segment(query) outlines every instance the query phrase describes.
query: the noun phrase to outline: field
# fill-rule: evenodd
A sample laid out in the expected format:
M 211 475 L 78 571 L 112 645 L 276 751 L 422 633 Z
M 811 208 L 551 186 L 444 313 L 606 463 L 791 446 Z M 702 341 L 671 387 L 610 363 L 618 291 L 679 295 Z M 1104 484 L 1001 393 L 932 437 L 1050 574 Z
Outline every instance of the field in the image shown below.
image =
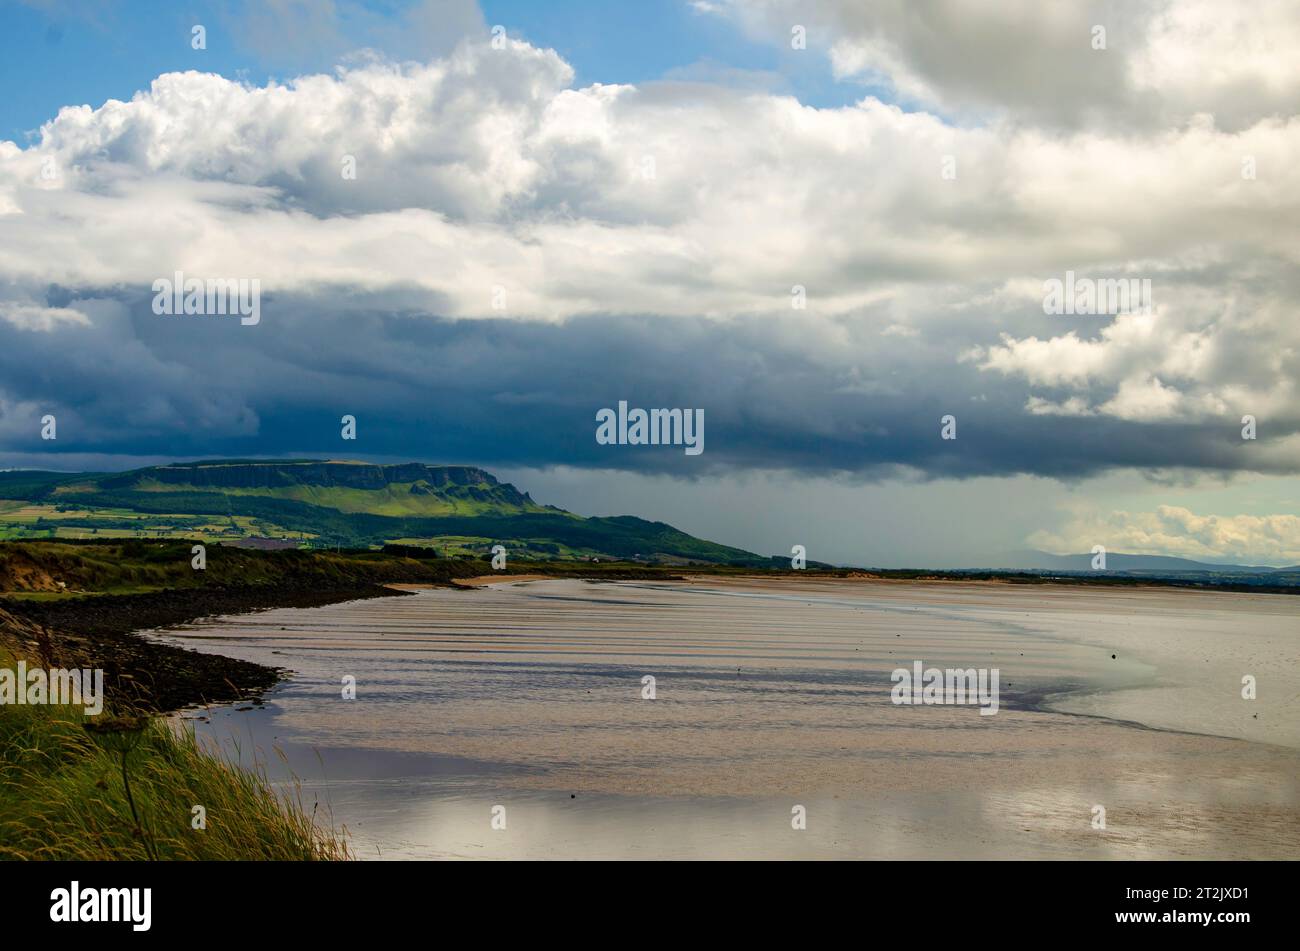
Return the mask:
M 318 536 L 310 532 L 290 530 L 269 520 L 243 515 L 214 516 L 177 513 L 143 513 L 120 507 L 73 506 L 66 503 L 52 504 L 27 502 L 19 500 L 0 500 L 0 541 L 30 539 L 157 538 L 183 538 L 212 543 L 248 537 L 263 537 L 308 542 Z

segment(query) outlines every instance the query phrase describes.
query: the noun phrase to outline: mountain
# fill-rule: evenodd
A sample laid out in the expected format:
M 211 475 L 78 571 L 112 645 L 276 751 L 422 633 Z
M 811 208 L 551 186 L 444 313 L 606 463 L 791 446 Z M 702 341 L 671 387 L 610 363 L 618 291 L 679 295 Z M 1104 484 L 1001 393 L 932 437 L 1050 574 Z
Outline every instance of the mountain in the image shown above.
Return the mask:
M 1107 552 L 1105 571 L 1092 569 L 1093 554 L 1058 555 L 1030 550 L 1006 553 L 992 558 L 973 572 L 994 574 L 1016 572 L 1050 576 L 1074 576 L 1124 578 L 1137 582 L 1152 581 L 1199 586 L 1225 586 L 1240 590 L 1288 590 L 1300 587 L 1300 566 L 1274 567 L 1201 562 L 1178 557 Z
M 1180 557 L 1151 555 L 1142 555 L 1106 552 L 1106 567 L 1108 571 L 1131 572 L 1202 572 L 1256 574 L 1279 571 L 1294 572 L 1296 568 L 1282 568 L 1201 562 Z M 1008 553 L 997 560 L 1001 563 L 989 567 L 1063 571 L 1091 571 L 1094 556 L 1090 554 L 1057 555 L 1035 550 L 1027 550 Z
M 356 462 L 300 460 L 264 462 L 218 460 L 147 468 L 95 480 L 100 490 L 156 493 L 217 492 L 227 495 L 296 500 L 345 512 L 400 516 L 473 515 L 548 511 L 512 485 L 501 483 L 488 471 L 470 466 L 433 466 L 416 463 L 383 466 Z M 55 497 L 76 492 L 75 485 L 64 485 L 54 492 Z
M 0 538 L 45 537 L 186 537 L 243 545 L 271 538 L 300 545 L 365 547 L 392 544 L 432 548 L 445 555 L 486 555 L 494 544 L 504 544 L 515 557 L 631 559 L 655 563 L 769 564 L 769 560 L 746 551 L 698 539 L 663 523 L 627 516 L 589 518 L 542 504 L 482 468 L 408 463 L 392 465 L 305 459 L 264 461 L 234 459 L 154 466 L 121 473 L 0 472 Z

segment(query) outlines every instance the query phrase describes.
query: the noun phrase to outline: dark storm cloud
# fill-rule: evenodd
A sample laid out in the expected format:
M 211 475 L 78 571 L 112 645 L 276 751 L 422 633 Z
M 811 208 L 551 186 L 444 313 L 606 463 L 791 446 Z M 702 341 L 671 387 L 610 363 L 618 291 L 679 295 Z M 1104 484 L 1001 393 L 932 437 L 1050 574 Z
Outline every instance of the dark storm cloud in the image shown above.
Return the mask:
M 934 476 L 1033 474 L 1080 478 L 1116 466 L 1234 469 L 1243 466 L 1238 420 L 1231 415 L 1194 424 L 1026 414 L 1026 382 L 986 372 L 958 354 L 989 335 L 985 327 L 950 318 L 912 336 L 882 336 L 880 313 L 837 318 L 830 334 L 802 333 L 803 315 L 729 321 L 601 316 L 555 324 L 501 319 L 449 320 L 411 313 L 332 309 L 318 300 L 281 296 L 264 300 L 262 323 L 244 328 L 235 317 L 157 317 L 144 297 L 73 301 L 92 321 L 33 332 L 0 321 L 0 398 L 4 404 L 3 449 L 14 454 L 49 450 L 155 456 L 303 453 L 326 456 L 370 455 L 530 466 L 565 465 L 691 474 L 716 473 L 734 467 L 887 476 L 906 466 Z M 680 447 L 601 446 L 595 441 L 596 411 L 624 400 L 632 407 L 704 409 L 705 453 L 689 458 Z M 59 418 L 58 445 L 41 442 L 39 419 L 48 411 Z M 358 440 L 340 439 L 340 417 L 357 416 Z M 941 439 L 941 416 L 957 417 L 957 440 Z M 1006 326 L 1026 326 L 1041 318 L 1022 313 Z

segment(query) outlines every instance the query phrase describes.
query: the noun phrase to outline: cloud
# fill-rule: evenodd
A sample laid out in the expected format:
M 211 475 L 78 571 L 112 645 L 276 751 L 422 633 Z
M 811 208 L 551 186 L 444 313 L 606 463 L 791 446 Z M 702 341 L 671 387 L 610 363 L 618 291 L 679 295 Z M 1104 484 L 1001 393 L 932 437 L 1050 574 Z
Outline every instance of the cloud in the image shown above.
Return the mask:
M 1200 113 L 1212 114 L 1221 128 L 1242 130 L 1269 116 L 1292 114 L 1300 85 L 1300 10 L 1290 0 L 1265 0 L 1245 6 L 1229 0 L 1087 0 L 1065 4 L 1012 0 L 992 4 L 971 0 L 873 0 L 715 0 L 696 9 L 736 21 L 754 37 L 787 47 L 792 24 L 807 28 L 809 54 L 826 56 L 837 77 L 885 88 L 908 103 L 970 118 L 1003 115 L 1036 125 L 1076 127 L 1086 125 L 1145 127 L 1177 125 Z
M 1294 323 L 1283 318 L 1287 305 L 1271 291 L 1261 294 L 1251 286 L 1230 285 L 1213 288 L 1174 285 L 1163 292 L 1161 306 L 1152 314 L 1120 314 L 1090 337 L 1074 328 L 1044 339 L 1003 334 L 1000 345 L 973 348 L 961 357 L 985 371 L 1026 380 L 1033 388 L 1053 392 L 1076 391 L 1061 403 L 1035 393 L 1029 401 L 1030 412 L 1045 413 L 1056 404 L 1058 415 L 1105 415 L 1125 420 L 1197 422 L 1220 420 L 1247 413 L 1289 420 L 1295 415 L 1298 332 Z M 1083 324 L 1093 317 L 1055 318 Z
M 709 447 L 695 469 L 745 467 L 962 477 L 1027 473 L 1075 478 L 1117 467 L 1300 471 L 1297 323 L 1291 318 L 1300 243 L 1300 118 L 1267 118 L 1228 132 L 1207 118 L 1138 132 L 997 120 L 969 128 L 868 98 L 850 108 L 818 109 L 761 89 L 678 82 L 573 88 L 573 69 L 554 51 L 465 40 L 427 64 L 360 58 L 335 71 L 256 87 L 197 72 L 163 74 L 129 101 L 62 109 L 29 148 L 0 142 L 0 314 L 0 359 L 0 394 L 10 414 L 3 449 L 32 452 L 29 414 L 54 406 L 68 450 L 173 455 L 338 450 L 338 416 L 358 414 L 364 451 L 526 465 L 566 464 L 684 471 L 680 454 L 614 452 L 594 444 L 594 410 L 617 402 L 706 409 Z M 260 325 L 153 315 L 150 284 L 177 271 L 199 278 L 258 278 L 263 294 Z M 1041 307 L 1042 282 L 1067 272 L 1153 278 L 1154 314 L 1096 318 L 1047 317 Z M 1244 412 L 1260 418 L 1260 441 L 1242 447 L 1237 422 Z M 939 418 L 959 416 L 959 440 L 940 440 Z M 1242 155 L 1255 158 L 1257 177 L 1242 178 Z M 807 308 L 792 307 L 794 286 L 806 289 Z
M 1160 554 L 1197 559 L 1225 559 L 1231 562 L 1272 564 L 1280 567 L 1300 564 L 1300 516 L 1287 514 L 1265 515 L 1199 515 L 1184 507 L 1163 505 L 1150 512 L 1117 511 L 1076 515 L 1060 532 L 1039 532 L 1030 537 L 1029 544 L 1061 554 L 1089 551 L 1093 545 L 1104 544 L 1109 551 Z
M 52 332 L 59 324 L 68 323 L 89 326 L 91 321 L 84 313 L 69 308 L 47 307 L 8 301 L 0 301 L 0 319 L 22 330 Z

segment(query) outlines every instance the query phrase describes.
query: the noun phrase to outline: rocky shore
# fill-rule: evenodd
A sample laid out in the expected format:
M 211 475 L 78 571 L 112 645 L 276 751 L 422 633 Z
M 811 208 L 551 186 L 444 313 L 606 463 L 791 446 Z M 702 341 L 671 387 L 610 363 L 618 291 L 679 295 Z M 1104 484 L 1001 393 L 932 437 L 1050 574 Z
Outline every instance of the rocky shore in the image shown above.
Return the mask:
M 47 667 L 102 669 L 109 702 L 151 712 L 165 712 L 201 704 L 256 698 L 280 679 L 283 671 L 246 661 L 182 649 L 139 636 L 136 632 L 186 623 L 209 616 L 236 614 L 276 607 L 312 607 L 350 600 L 406 594 L 377 584 L 360 584 L 348 587 L 307 589 L 273 586 L 181 589 L 147 594 L 76 597 L 51 602 L 0 598 L 0 642 L 7 640 L 20 653 L 37 658 Z

